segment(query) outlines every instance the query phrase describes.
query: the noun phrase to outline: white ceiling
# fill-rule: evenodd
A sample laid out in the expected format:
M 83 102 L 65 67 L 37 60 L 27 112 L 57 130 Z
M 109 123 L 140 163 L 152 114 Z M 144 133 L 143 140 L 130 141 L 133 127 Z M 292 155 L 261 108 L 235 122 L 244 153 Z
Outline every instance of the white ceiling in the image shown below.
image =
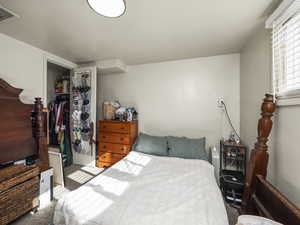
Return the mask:
M 21 18 L 9 19 L 0 23 L 0 32 L 8 35 L 75 62 L 79 62 L 119 58 L 130 64 L 136 64 L 214 55 L 238 52 L 252 33 L 264 20 L 266 16 L 278 1 L 274 0 L 126 0 L 127 10 L 123 17 L 111 19 L 99 16 L 90 9 L 85 0 L 0 0 L 1 4 L 19 14 Z

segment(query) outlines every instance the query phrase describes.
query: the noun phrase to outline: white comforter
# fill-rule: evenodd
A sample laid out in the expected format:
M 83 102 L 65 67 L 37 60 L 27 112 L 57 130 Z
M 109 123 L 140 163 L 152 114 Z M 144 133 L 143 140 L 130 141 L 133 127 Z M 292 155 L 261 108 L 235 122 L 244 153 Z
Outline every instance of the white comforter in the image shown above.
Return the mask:
M 227 215 L 221 194 L 214 177 L 214 169 L 208 162 L 201 160 L 191 160 L 175 158 L 153 156 L 135 152 L 131 152 L 128 156 L 103 173 L 99 175 L 87 183 L 58 201 L 55 211 L 54 220 L 54 225 L 228 225 Z

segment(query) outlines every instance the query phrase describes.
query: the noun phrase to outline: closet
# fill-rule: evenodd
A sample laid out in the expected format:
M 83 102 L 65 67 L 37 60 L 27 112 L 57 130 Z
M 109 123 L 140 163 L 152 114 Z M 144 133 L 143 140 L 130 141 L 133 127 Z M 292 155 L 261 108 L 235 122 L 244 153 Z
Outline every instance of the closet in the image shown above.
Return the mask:
M 49 149 L 55 149 L 61 156 L 63 167 L 67 167 L 73 164 L 77 164 L 85 166 L 90 166 L 95 167 L 96 161 L 96 129 L 95 125 L 96 117 L 96 99 L 97 77 L 97 71 L 96 67 L 80 67 L 71 69 L 61 66 L 61 64 L 47 61 L 46 86 L 46 95 L 48 112 L 48 135 Z
M 47 97 L 48 119 L 48 140 L 50 149 L 57 149 L 58 152 L 61 153 L 63 167 L 67 167 L 73 164 L 73 159 L 71 139 L 70 118 L 70 79 L 71 71 L 58 65 L 48 62 L 47 65 Z

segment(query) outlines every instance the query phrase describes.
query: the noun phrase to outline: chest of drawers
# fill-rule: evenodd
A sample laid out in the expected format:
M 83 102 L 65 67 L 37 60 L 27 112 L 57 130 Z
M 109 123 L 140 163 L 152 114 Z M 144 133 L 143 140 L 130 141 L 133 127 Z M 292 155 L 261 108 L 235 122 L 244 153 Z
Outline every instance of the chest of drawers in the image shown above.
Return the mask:
M 105 167 L 109 167 L 123 158 L 131 151 L 132 146 L 136 139 L 138 132 L 138 121 L 127 122 L 113 121 L 108 121 L 104 120 L 99 122 L 99 134 L 98 138 L 99 142 L 98 151 L 98 155 L 97 166 L 102 168 Z

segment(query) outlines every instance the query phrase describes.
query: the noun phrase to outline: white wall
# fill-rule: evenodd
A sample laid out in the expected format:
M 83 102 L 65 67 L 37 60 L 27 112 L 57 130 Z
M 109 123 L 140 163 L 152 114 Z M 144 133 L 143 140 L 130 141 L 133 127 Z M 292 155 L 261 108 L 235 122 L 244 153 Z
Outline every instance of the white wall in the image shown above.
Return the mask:
M 249 150 L 252 150 L 257 137 L 257 127 L 261 112 L 260 107 L 265 94 L 270 92 L 271 88 L 271 52 L 270 31 L 261 27 L 254 36 L 250 38 L 246 45 L 241 52 L 241 72 L 240 83 L 241 93 L 240 91 L 241 99 L 240 109 L 241 115 L 241 136 L 243 143 L 247 146 Z M 268 144 L 269 146 L 271 160 L 269 166 L 269 179 L 274 182 L 273 176 L 274 172 L 273 160 L 274 154 L 272 154 L 273 149 L 271 139 Z
M 170 135 L 194 137 L 199 137 L 206 136 L 208 141 L 208 145 L 217 145 L 220 138 L 224 135 L 228 136 L 230 130 L 222 112 L 217 106 L 217 97 L 223 97 L 228 105 L 229 112 L 232 117 L 234 125 L 239 129 L 239 115 L 240 105 L 239 86 L 240 54 L 232 54 L 212 57 L 191 59 L 149 64 L 130 66 L 128 72 L 124 74 L 113 74 L 101 76 L 100 85 L 100 90 L 104 100 L 119 100 L 123 105 L 136 107 L 139 113 L 139 130 L 154 135 Z
M 262 26 L 248 42 L 241 52 L 241 132 L 242 138 L 249 146 L 253 147 L 257 133 L 256 128 L 260 110 L 260 106 L 264 93 L 271 92 L 271 58 L 270 31 L 266 30 Z M 293 202 L 300 208 L 300 175 L 299 177 L 300 166 L 299 162 L 300 156 L 299 146 L 300 122 L 300 106 L 288 106 L 277 108 L 274 118 L 274 125 L 269 143 L 269 152 L 270 156 L 268 172 L 268 179 Z
M 276 184 L 289 198 L 293 202 L 300 208 L 300 177 L 299 173 L 300 169 L 300 150 L 299 146 L 300 134 L 300 105 L 294 106 L 282 107 L 278 108 L 277 113 L 275 119 L 275 123 L 273 139 L 274 144 L 275 148 L 275 153 L 273 163 L 275 172 L 275 176 Z
M 0 34 L 0 77 L 15 87 L 24 89 L 24 91 L 21 95 L 22 99 L 26 102 L 31 102 L 34 97 L 43 95 L 43 52 L 24 43 L 15 40 L 7 36 Z
M 0 77 L 15 87 L 25 89 L 21 94 L 21 99 L 26 103 L 32 103 L 34 97 L 45 97 L 47 92 L 44 77 L 45 63 L 45 57 L 49 57 L 58 59 L 69 64 L 73 64 L 72 63 L 39 49 L 20 41 L 14 39 L 10 37 L 0 33 Z

